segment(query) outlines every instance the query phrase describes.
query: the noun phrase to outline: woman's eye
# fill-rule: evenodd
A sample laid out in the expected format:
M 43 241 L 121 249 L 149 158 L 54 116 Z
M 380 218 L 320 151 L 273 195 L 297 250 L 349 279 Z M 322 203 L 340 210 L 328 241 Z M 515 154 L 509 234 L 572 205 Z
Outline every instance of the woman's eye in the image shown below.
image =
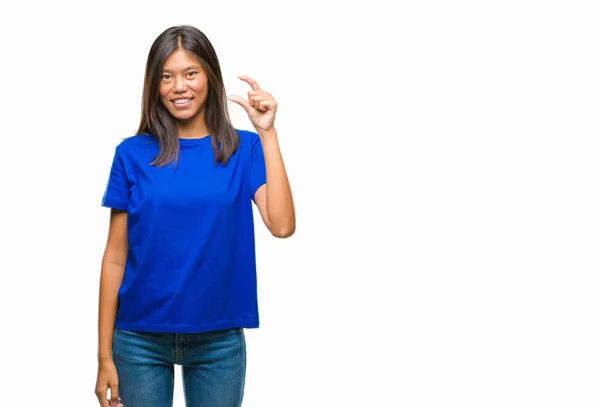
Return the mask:
M 190 72 L 187 74 L 189 77 L 193 77 L 198 73 L 196 72 L 192 72 L 194 71 Z
M 162 74 L 162 79 L 166 80 L 170 79 L 170 75 L 165 75 L 167 74 L 163 75 Z

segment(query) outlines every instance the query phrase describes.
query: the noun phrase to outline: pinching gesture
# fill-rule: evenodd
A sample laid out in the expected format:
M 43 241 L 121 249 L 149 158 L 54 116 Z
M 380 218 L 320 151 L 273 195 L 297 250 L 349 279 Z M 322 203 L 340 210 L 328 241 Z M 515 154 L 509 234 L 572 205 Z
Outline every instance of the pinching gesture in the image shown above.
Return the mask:
M 261 89 L 257 82 L 253 79 L 243 75 L 239 75 L 240 79 L 248 83 L 252 89 L 248 93 L 248 101 L 241 97 L 236 95 L 229 96 L 228 99 L 240 105 L 245 109 L 252 124 L 258 132 L 264 132 L 273 129 L 274 122 L 277 108 L 277 103 L 271 94 Z

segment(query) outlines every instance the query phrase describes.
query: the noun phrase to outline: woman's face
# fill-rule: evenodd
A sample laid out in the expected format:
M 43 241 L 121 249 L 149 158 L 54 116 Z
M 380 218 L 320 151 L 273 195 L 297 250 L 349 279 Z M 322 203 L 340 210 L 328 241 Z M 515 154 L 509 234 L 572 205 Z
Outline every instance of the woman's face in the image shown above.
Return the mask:
M 174 117 L 179 120 L 188 120 L 199 116 L 203 110 L 208 93 L 208 81 L 204 71 L 198 60 L 191 56 L 184 49 L 178 49 L 171 54 L 166 60 L 161 74 L 160 87 L 159 91 L 161 102 Z

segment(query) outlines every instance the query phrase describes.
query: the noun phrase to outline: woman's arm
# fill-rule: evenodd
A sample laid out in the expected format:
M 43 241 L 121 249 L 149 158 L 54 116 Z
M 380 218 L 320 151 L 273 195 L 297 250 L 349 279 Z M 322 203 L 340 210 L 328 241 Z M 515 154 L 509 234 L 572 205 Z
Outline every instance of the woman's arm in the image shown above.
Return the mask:
M 102 261 L 100 284 L 98 325 L 98 336 L 99 340 L 98 355 L 99 361 L 106 360 L 112 360 L 112 340 L 118 303 L 118 291 L 122 282 L 127 255 L 128 248 L 127 231 L 127 212 L 111 208 L 110 224 L 107 244 L 105 250 Z
M 289 182 L 279 146 L 277 132 L 274 127 L 270 131 L 258 131 L 260 137 L 264 155 L 266 171 L 266 183 L 257 189 L 254 198 L 262 218 L 269 231 L 275 236 L 281 238 L 286 238 L 292 235 L 295 230 L 295 211 Z
M 295 231 L 295 212 L 289 183 L 280 150 L 274 122 L 278 104 L 270 93 L 263 90 L 254 79 L 244 75 L 239 75 L 240 80 L 247 82 L 253 90 L 248 91 L 248 101 L 237 95 L 228 96 L 228 99 L 242 106 L 246 111 L 251 122 L 259 135 L 264 155 L 266 175 L 266 183 L 257 189 L 253 198 L 259 209 L 262 219 L 269 230 L 274 236 L 283 238 L 291 236 Z

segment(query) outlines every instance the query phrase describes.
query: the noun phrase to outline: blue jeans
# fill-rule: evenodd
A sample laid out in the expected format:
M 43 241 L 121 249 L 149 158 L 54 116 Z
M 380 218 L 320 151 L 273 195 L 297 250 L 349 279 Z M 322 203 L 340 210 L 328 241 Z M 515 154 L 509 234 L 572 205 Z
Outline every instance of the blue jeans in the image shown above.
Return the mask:
M 185 400 L 187 407 L 241 407 L 244 390 L 246 367 L 246 345 L 243 328 L 235 328 L 192 334 L 158 333 L 130 331 L 115 328 L 113 339 L 113 357 L 119 380 L 118 393 L 125 407 L 173 407 L 174 364 L 181 365 Z

